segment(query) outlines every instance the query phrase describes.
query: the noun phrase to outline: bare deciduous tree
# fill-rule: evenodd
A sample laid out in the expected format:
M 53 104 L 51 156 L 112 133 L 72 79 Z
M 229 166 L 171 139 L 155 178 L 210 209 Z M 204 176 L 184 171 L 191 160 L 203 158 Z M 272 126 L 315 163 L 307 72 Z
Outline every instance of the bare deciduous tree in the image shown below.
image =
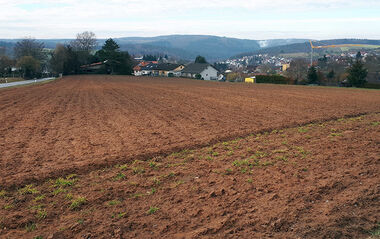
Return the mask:
M 286 72 L 286 76 L 292 78 L 297 83 L 299 83 L 305 81 L 307 77 L 308 68 L 308 64 L 306 60 L 301 58 L 299 59 L 295 59 L 291 62 L 290 67 Z
M 17 42 L 14 48 L 14 54 L 16 59 L 19 59 L 25 56 L 30 56 L 40 61 L 42 61 L 46 56 L 43 51 L 45 45 L 41 42 L 39 42 L 32 38 L 26 38 L 22 40 Z
M 95 33 L 87 31 L 86 31 L 82 33 L 78 33 L 76 39 L 72 41 L 70 45 L 72 46 L 74 50 L 78 51 L 82 51 L 89 52 L 94 49 L 95 49 L 97 45 L 97 41 Z

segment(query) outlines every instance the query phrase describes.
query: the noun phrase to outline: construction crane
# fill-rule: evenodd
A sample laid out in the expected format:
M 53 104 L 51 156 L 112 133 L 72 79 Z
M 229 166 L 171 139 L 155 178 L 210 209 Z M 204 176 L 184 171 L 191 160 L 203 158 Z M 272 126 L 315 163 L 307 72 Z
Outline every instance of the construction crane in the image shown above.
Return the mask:
M 365 46 L 362 44 L 345 44 L 331 45 L 315 46 L 313 44 L 311 40 L 310 39 L 311 51 L 311 67 L 313 64 L 313 57 L 314 49 L 332 48 L 344 47 L 361 46 Z

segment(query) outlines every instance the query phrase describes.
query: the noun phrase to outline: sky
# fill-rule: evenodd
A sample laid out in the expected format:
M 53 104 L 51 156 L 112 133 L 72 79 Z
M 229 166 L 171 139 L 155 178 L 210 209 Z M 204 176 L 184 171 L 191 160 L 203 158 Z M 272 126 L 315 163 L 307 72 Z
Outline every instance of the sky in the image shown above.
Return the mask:
M 7 39 L 29 37 L 50 39 L 55 38 L 75 38 L 77 33 L 85 31 L 93 31 L 98 38 L 142 36 L 152 36 L 178 34 L 213 35 L 257 40 L 286 38 L 329 39 L 343 38 L 380 39 L 380 0 L 263 0 L 102 0 L 58 0 L 54 1 L 40 0 L 0 0 L 0 38 Z

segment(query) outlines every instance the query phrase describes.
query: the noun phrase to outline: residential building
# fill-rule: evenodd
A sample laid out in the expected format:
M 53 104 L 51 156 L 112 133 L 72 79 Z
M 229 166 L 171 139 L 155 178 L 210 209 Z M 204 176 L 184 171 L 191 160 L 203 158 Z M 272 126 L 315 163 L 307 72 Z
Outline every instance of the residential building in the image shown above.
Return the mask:
M 181 75 L 182 77 L 193 78 L 199 78 L 203 80 L 217 80 L 218 78 L 218 70 L 216 69 L 211 65 L 207 63 L 192 63 L 184 67 Z
M 152 70 L 152 75 L 155 76 L 162 76 L 166 77 L 173 76 L 180 76 L 181 74 L 181 70 L 183 70 L 185 66 L 184 65 L 169 63 L 159 63 L 161 64 L 157 64 Z
M 143 61 L 138 64 L 138 65 L 133 68 L 134 74 L 135 76 L 150 75 L 153 67 L 159 63 L 156 61 Z

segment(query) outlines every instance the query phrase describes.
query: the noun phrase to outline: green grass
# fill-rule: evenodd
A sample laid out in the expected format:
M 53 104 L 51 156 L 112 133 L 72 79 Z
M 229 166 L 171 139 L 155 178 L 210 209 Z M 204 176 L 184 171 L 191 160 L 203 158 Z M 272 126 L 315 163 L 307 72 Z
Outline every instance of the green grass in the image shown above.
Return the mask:
M 175 185 L 178 186 L 185 183 L 183 180 L 180 180 L 176 181 Z
M 220 154 L 218 152 L 214 152 L 213 151 L 212 156 L 216 157 Z
M 170 173 L 164 176 L 166 178 L 171 178 L 175 176 L 175 173 L 173 172 Z
M 259 158 L 263 158 L 267 156 L 268 156 L 268 154 L 264 152 L 260 151 L 257 151 L 255 154 L 255 156 Z
M 70 207 L 71 210 L 75 210 L 79 208 L 83 205 L 87 203 L 87 199 L 84 197 L 78 197 L 75 199 L 73 199 L 71 204 Z
M 145 173 L 145 169 L 141 167 L 133 167 L 132 169 L 134 174 L 141 174 Z
M 153 183 L 156 185 L 160 185 L 161 183 L 161 182 L 158 178 L 154 177 L 153 179 Z
M 123 165 L 119 166 L 119 169 L 123 170 L 127 170 L 128 169 L 128 165 L 124 164 L 126 165 Z
M 371 125 L 374 126 L 379 126 L 380 124 L 380 122 L 378 121 L 374 122 L 372 122 Z
M 47 216 L 47 212 L 44 208 L 43 210 L 38 210 L 36 216 L 37 218 L 41 220 L 46 218 Z
M 287 162 L 288 160 L 287 156 L 283 155 L 285 156 L 279 156 L 275 158 L 278 160 L 280 160 L 284 162 Z
M 276 153 L 285 153 L 289 151 L 286 149 L 277 149 L 279 150 L 274 150 L 271 152 Z
M 310 53 L 306 53 L 300 52 L 298 53 L 293 53 L 279 54 L 280 57 L 291 58 L 306 58 L 310 57 Z
M 138 198 L 146 196 L 146 194 L 142 193 L 135 193 L 130 196 L 133 198 Z
M 229 168 L 225 170 L 225 175 L 229 175 L 233 173 L 233 170 Z
M 148 215 L 150 215 L 155 213 L 160 209 L 156 207 L 150 207 L 150 208 L 147 212 Z
M 120 172 L 120 173 L 117 174 L 114 178 L 115 182 L 117 180 L 121 180 L 126 178 L 126 175 L 125 174 Z
M 0 198 L 4 198 L 6 196 L 7 192 L 5 190 L 1 190 L 0 193 Z
M 31 224 L 27 224 L 25 227 L 25 229 L 27 232 L 31 232 L 37 229 L 37 225 L 34 223 L 29 223 Z
M 206 160 L 211 161 L 214 159 L 210 156 L 208 156 L 207 155 Z
M 5 211 L 6 210 L 14 208 L 13 207 L 13 205 L 11 204 L 8 204 L 4 205 L 4 207 Z
M 379 225 L 370 232 L 371 236 L 375 237 L 379 237 L 380 239 L 380 223 L 377 224 Z
M 51 193 L 55 196 L 63 192 L 66 192 L 67 190 L 61 187 L 60 187 L 56 189 Z
M 340 137 L 344 135 L 341 133 L 331 133 L 330 136 L 333 137 Z
M 45 195 L 39 195 L 41 196 L 37 196 L 34 200 L 36 202 L 43 200 L 45 197 Z
M 116 214 L 112 214 L 112 216 L 110 217 L 115 218 L 120 218 L 118 219 L 125 217 L 127 213 L 118 213 Z
M 74 179 L 71 177 L 67 177 L 66 179 L 62 178 L 60 178 L 56 179 L 55 184 L 54 182 L 54 187 L 67 187 L 71 186 L 75 183 L 76 179 Z
M 249 161 L 251 160 L 246 159 L 244 160 L 236 160 L 233 162 L 233 166 L 238 167 L 245 166 L 249 166 L 253 164 Z
M 157 167 L 157 163 L 153 162 L 149 162 L 149 166 L 154 169 L 158 168 Z
M 69 194 L 66 194 L 66 199 L 71 200 L 73 199 L 73 195 L 71 193 L 67 193 Z
M 18 190 L 20 194 L 24 195 L 27 194 L 36 194 L 40 192 L 35 188 L 34 189 L 34 185 L 32 184 L 28 185 L 25 186 L 25 187 Z
M 299 133 L 305 133 L 309 131 L 310 130 L 304 127 L 299 127 L 298 130 Z
M 113 201 L 109 201 L 108 204 L 110 206 L 112 206 L 117 205 L 121 203 L 121 201 L 117 200 L 111 200 Z
M 302 147 L 296 147 L 297 151 L 301 154 L 302 159 L 305 159 L 310 153 L 311 155 L 311 153 L 307 151 Z

